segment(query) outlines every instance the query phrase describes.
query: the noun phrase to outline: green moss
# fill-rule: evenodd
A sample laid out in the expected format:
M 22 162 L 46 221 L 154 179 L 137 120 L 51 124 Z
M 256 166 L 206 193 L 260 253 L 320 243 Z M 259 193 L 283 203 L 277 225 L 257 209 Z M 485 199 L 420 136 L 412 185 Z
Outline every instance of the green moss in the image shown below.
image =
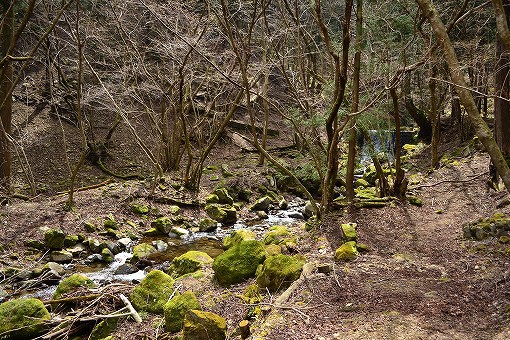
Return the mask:
M 291 283 L 299 278 L 305 261 L 303 257 L 298 255 L 294 256 L 280 254 L 269 257 L 265 260 L 261 269 L 257 277 L 257 284 L 262 288 L 266 288 L 270 291 L 276 291 L 280 289 L 288 287 Z
M 107 338 L 114 331 L 117 326 L 119 319 L 120 318 L 108 318 L 96 324 L 88 338 L 88 340 L 103 340 Z
M 173 292 L 174 280 L 170 276 L 159 270 L 152 270 L 134 289 L 130 296 L 131 301 L 136 310 L 141 310 L 156 314 L 162 314 L 164 305 Z
M 188 251 L 188 252 L 178 257 L 174 258 L 170 267 L 168 273 L 174 277 L 177 277 L 200 270 L 204 265 L 212 263 L 213 259 L 206 253 L 198 251 Z
M 256 239 L 256 236 L 254 232 L 246 229 L 240 229 L 234 231 L 228 236 L 224 238 L 223 242 L 223 246 L 227 249 L 240 243 L 241 241 L 254 240 Z
M 64 246 L 66 247 L 70 247 L 74 246 L 78 243 L 79 239 L 78 235 L 67 235 L 64 240 Z
M 218 203 L 222 204 L 231 205 L 234 203 L 233 199 L 229 194 L 226 188 L 222 187 L 218 188 L 216 188 L 213 193 L 215 195 L 218 197 Z
M 45 232 L 44 236 L 45 242 L 45 246 L 50 249 L 62 249 L 64 246 L 65 234 L 62 230 L 56 229 L 50 229 Z
M 363 178 L 359 178 L 355 183 L 355 187 L 365 187 L 365 188 L 370 186 L 370 183 L 364 179 Z
M 152 245 L 145 243 L 140 243 L 133 248 L 133 255 L 131 259 L 130 260 L 131 263 L 135 263 L 142 259 L 146 258 L 152 254 L 156 253 L 158 251 Z
M 52 318 L 44 305 L 39 299 L 29 298 L 23 298 L 10 301 L 0 304 L 0 334 L 2 334 L 2 339 L 30 339 L 35 337 L 45 331 L 44 321 Z
M 251 284 L 246 287 L 245 292 L 241 297 L 245 303 L 250 304 L 254 304 L 258 303 L 262 301 L 262 297 L 260 293 L 260 287 L 256 284 Z
M 117 230 L 118 228 L 118 224 L 114 218 L 113 215 L 110 214 L 103 222 L 103 227 L 106 229 L 112 229 Z
M 164 305 L 164 312 L 166 328 L 167 331 L 172 333 L 180 331 L 183 327 L 184 322 L 184 318 L 187 311 L 192 310 L 202 310 L 199 302 L 195 295 L 192 291 L 187 291 L 181 295 L 174 297 Z
M 104 262 L 110 263 L 114 261 L 114 254 L 107 248 L 103 248 L 101 252 L 102 257 Z
M 281 254 L 282 251 L 281 246 L 273 244 L 272 244 L 265 246 L 266 252 L 266 257 L 272 256 L 276 255 Z
M 165 216 L 158 218 L 151 222 L 151 227 L 157 229 L 160 233 L 164 234 L 168 234 L 171 230 L 173 226 L 172 218 Z
M 143 215 L 148 214 L 149 210 L 149 208 L 147 205 L 139 204 L 132 204 L 131 209 L 132 212 L 139 215 Z
M 53 299 L 60 299 L 64 295 L 69 293 L 80 287 L 87 287 L 91 288 L 96 286 L 93 281 L 84 275 L 80 274 L 73 274 L 60 282 L 53 296 Z
M 222 340 L 226 339 L 226 323 L 225 319 L 218 315 L 213 313 L 194 310 L 189 310 L 185 315 L 183 331 L 183 340 L 201 340 L 205 339 L 212 340 Z
M 284 245 L 287 243 L 296 243 L 296 238 L 291 236 L 290 232 L 288 230 L 285 226 L 278 226 L 278 225 L 270 228 L 264 237 L 263 242 L 267 245 L 271 244 Z
M 255 275 L 258 265 L 264 261 L 265 257 L 265 250 L 263 245 L 259 242 L 255 240 L 249 240 L 247 241 L 242 241 L 238 244 L 230 248 L 215 259 L 212 266 L 215 273 L 215 276 L 220 284 L 232 284 L 241 282 Z
M 342 224 L 341 227 L 345 241 L 356 241 L 358 236 L 356 231 L 357 225 L 356 223 L 349 223 L 347 224 Z
M 416 196 L 408 196 L 407 198 L 409 203 L 413 205 L 421 207 L 423 204 L 423 203 L 422 199 Z
M 235 209 L 231 206 L 227 205 L 215 204 L 209 204 L 205 206 L 205 210 L 209 217 L 219 222 L 224 223 L 235 223 L 237 220 L 237 213 Z
M 350 261 L 354 259 L 355 259 L 358 254 L 357 248 L 356 246 L 356 242 L 352 241 L 350 241 L 345 243 L 336 250 L 335 255 L 335 260 L 338 261 Z

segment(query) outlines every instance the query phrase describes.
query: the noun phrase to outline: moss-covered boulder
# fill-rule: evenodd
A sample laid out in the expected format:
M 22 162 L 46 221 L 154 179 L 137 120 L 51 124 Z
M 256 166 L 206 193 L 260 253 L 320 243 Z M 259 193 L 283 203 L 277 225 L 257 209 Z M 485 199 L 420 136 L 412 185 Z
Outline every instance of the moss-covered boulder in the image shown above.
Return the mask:
M 212 204 L 219 203 L 219 198 L 218 196 L 214 194 L 211 194 L 206 197 L 205 202 L 208 204 Z
M 107 339 L 110 335 L 116 329 L 119 319 L 120 318 L 108 318 L 96 324 L 92 330 L 87 340 L 96 340 Z
M 131 263 L 135 263 L 141 260 L 142 259 L 144 259 L 157 252 L 156 248 L 150 244 L 145 243 L 141 243 L 133 247 L 133 255 L 130 260 Z
M 147 205 L 141 204 L 137 204 L 135 203 L 131 205 L 131 211 L 136 214 L 140 215 L 144 215 L 148 214 L 149 210 L 149 208 Z
M 223 204 L 229 205 L 233 205 L 234 201 L 232 197 L 229 194 L 226 188 L 222 187 L 220 188 L 216 188 L 213 193 L 215 195 L 218 197 L 218 203 Z
M 278 225 L 270 228 L 268 232 L 265 235 L 263 239 L 264 244 L 269 245 L 269 244 L 284 245 L 291 243 L 295 244 L 296 238 L 292 236 L 288 229 L 284 226 L 278 226 Z
M 158 218 L 151 222 L 151 228 L 155 228 L 156 229 L 163 234 L 168 234 L 171 230 L 173 226 L 172 218 L 165 216 Z
M 67 235 L 64 240 L 64 246 L 67 247 L 72 247 L 76 245 L 79 241 L 79 236 L 77 235 Z
M 234 223 L 237 221 L 237 212 L 235 208 L 231 206 L 227 205 L 217 204 L 209 204 L 205 206 L 205 210 L 209 217 L 219 222 L 227 224 Z
M 364 179 L 362 178 L 358 178 L 360 179 L 357 179 L 355 183 L 354 182 L 355 187 L 365 187 L 365 188 L 370 186 L 370 183 Z
M 109 230 L 107 229 L 117 230 L 119 226 L 117 222 L 114 217 L 110 214 L 108 217 L 107 216 L 103 222 L 103 225 L 104 229 Z
M 272 199 L 268 196 L 264 196 L 256 201 L 250 208 L 251 211 L 265 211 L 269 210 L 270 204 L 272 203 Z
M 231 248 L 231 247 L 240 243 L 241 241 L 254 240 L 256 239 L 256 236 L 254 232 L 246 229 L 240 229 L 232 232 L 229 236 L 225 237 L 223 241 L 223 245 L 225 249 Z
M 173 215 L 179 215 L 181 212 L 181 208 L 179 206 L 175 205 L 172 205 L 168 207 L 169 213 Z
M 204 219 L 200 219 L 198 226 L 199 230 L 202 232 L 207 232 L 215 230 L 217 227 L 217 221 L 214 220 L 210 218 L 202 218 Z
M 110 263 L 114 261 L 114 255 L 111 250 L 107 248 L 103 248 L 101 252 L 101 255 L 104 262 Z
M 220 316 L 216 314 L 208 312 L 204 312 L 197 310 L 188 310 L 185 315 L 182 340 L 202 340 L 206 339 L 211 340 L 222 340 L 226 339 L 226 320 Z
M 94 282 L 86 276 L 81 274 L 73 274 L 60 282 L 53 296 L 53 299 L 59 299 L 65 295 L 72 292 L 78 288 L 83 287 L 91 288 L 95 287 Z
M 420 208 L 423 204 L 423 200 L 419 197 L 415 196 L 408 196 L 407 198 L 409 203 L 412 205 L 419 206 Z
M 238 244 L 230 248 L 215 259 L 212 266 L 215 273 L 215 276 L 220 284 L 232 284 L 241 282 L 255 275 L 258 265 L 264 261 L 265 257 L 265 248 L 261 243 L 255 240 L 250 240 L 246 241 L 242 241 Z
M 203 266 L 203 265 L 210 264 L 214 261 L 207 253 L 199 251 L 188 251 L 188 252 L 178 257 L 174 258 L 172 262 L 168 271 L 169 274 L 174 277 L 177 277 L 200 270 Z
M 346 241 L 356 241 L 358 236 L 357 233 L 356 228 L 357 230 L 357 224 L 355 223 L 348 223 L 346 224 L 341 224 L 342 233 L 343 235 L 343 239 Z
M 61 249 L 64 247 L 64 243 L 66 235 L 63 231 L 59 229 L 54 229 L 53 228 L 46 230 L 46 231 L 44 235 L 44 240 L 45 246 L 50 249 Z
M 195 295 L 192 291 L 188 291 L 180 295 L 174 297 L 164 305 L 164 311 L 166 330 L 172 333 L 180 331 L 183 327 L 185 315 L 187 311 L 192 310 L 202 310 L 199 302 Z
M 51 316 L 40 299 L 30 298 L 21 298 L 0 304 L 0 334 L 2 339 L 32 339 L 39 335 L 45 331 L 44 322 L 46 320 L 50 320 Z
M 347 262 L 352 260 L 355 259 L 358 254 L 357 248 L 356 246 L 356 242 L 352 241 L 350 241 L 345 243 L 338 248 L 335 253 L 335 260 L 341 262 Z
M 280 289 L 288 287 L 292 282 L 298 279 L 301 273 L 305 260 L 302 256 L 298 255 L 294 256 L 289 256 L 281 254 L 268 257 L 264 262 L 262 267 L 257 276 L 257 284 L 262 288 L 266 288 L 272 291 L 276 291 Z
M 130 300 L 137 311 L 145 311 L 156 314 L 163 314 L 163 307 L 174 291 L 174 279 L 160 270 L 152 270 L 133 290 L 130 296 Z

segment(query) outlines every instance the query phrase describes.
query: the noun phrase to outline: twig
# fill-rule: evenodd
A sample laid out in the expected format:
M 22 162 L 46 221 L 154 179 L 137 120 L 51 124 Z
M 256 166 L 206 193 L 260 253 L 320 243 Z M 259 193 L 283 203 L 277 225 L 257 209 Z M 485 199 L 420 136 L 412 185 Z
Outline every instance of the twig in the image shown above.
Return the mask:
M 476 175 L 473 176 L 468 179 L 464 180 L 446 180 L 440 181 L 436 183 L 424 185 L 414 186 L 416 187 L 412 187 L 409 189 L 416 189 L 420 188 L 431 187 L 439 185 L 445 183 L 464 183 L 469 182 L 483 176 L 488 174 L 488 172 L 486 172 Z
M 78 188 L 74 190 L 76 192 L 89 190 L 98 188 L 112 183 L 116 181 L 112 179 L 109 179 L 100 183 L 88 186 Z M 58 192 L 54 195 L 56 196 L 63 196 L 68 194 L 69 193 L 68 189 L 67 191 L 64 191 Z
M 91 295 L 80 296 L 51 300 L 43 301 L 44 305 L 49 305 L 53 304 L 64 303 L 80 301 L 86 301 L 95 299 L 99 297 L 103 296 L 103 294 L 89 294 Z
M 126 296 L 122 294 L 120 294 L 120 298 L 124 303 L 126 306 L 126 307 L 130 312 L 130 314 L 137 323 L 141 323 L 142 321 L 141 317 L 140 316 L 134 308 Z

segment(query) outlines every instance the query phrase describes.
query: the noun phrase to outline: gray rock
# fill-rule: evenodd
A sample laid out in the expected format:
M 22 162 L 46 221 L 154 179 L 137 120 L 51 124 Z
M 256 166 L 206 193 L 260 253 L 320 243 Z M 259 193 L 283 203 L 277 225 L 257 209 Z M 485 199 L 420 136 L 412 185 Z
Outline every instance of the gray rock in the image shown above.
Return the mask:
M 79 257 L 81 254 L 86 252 L 86 248 L 84 244 L 83 243 L 79 243 L 74 246 L 66 249 L 66 251 L 67 251 L 73 255 L 73 257 Z
M 255 211 L 267 211 L 272 201 L 270 197 L 266 196 L 264 196 L 255 202 L 250 208 L 250 210 Z
M 218 224 L 216 221 L 210 218 L 204 218 L 199 221 L 199 226 L 198 226 L 200 231 L 205 232 L 212 231 L 216 229 Z
M 189 236 L 190 232 L 187 230 L 183 228 L 179 227 L 173 227 L 171 230 L 170 234 L 173 234 L 180 238 L 184 238 L 188 236 Z
M 95 239 L 88 239 L 86 242 L 91 252 L 96 253 L 101 251 L 100 244 L 102 243 Z
M 138 268 L 135 266 L 129 263 L 124 263 L 115 270 L 114 274 L 117 275 L 126 275 L 134 273 L 138 271 Z
M 101 255 L 102 254 L 93 254 L 87 257 L 86 260 L 87 263 L 93 263 L 102 261 L 103 259 Z
M 168 248 L 168 244 L 162 240 L 156 240 L 152 242 L 153 246 L 155 247 L 158 252 L 163 252 L 167 250 Z
M 293 212 L 290 212 L 286 215 L 290 218 L 299 219 L 304 219 L 304 218 L 303 214 L 297 211 L 291 211 Z
M 49 262 L 43 267 L 42 271 L 45 272 L 50 271 L 55 275 L 59 277 L 65 274 L 65 270 L 63 266 L 61 264 L 54 262 Z
M 60 262 L 62 263 L 71 262 L 73 258 L 73 254 L 67 251 L 63 250 L 61 251 L 53 251 L 50 256 L 51 260 L 55 262 Z
M 314 203 L 309 202 L 311 201 L 307 201 L 307 202 L 304 208 L 303 207 L 303 212 L 302 212 L 305 218 L 309 218 L 313 216 L 314 214 L 313 204 L 316 204 Z
M 267 213 L 264 211 L 257 211 L 256 213 L 258 218 L 261 219 L 267 219 L 268 217 Z
M 128 249 L 128 248 L 132 242 L 133 241 L 129 238 L 122 238 L 117 241 L 118 245 L 121 250 L 125 250 Z
M 288 203 L 284 197 L 282 197 L 282 198 L 279 202 L 278 204 L 279 208 L 279 209 L 284 210 L 288 209 Z

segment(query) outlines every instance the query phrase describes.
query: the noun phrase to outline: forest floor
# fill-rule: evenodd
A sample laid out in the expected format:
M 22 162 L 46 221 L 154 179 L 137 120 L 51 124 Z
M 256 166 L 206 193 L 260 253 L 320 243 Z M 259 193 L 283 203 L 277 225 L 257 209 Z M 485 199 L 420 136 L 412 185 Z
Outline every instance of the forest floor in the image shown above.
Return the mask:
M 271 307 L 250 324 L 254 339 L 510 339 L 508 322 L 510 299 L 510 247 L 493 239 L 482 241 L 465 240 L 462 236 L 462 225 L 467 222 L 491 216 L 496 212 L 510 214 L 510 207 L 495 208 L 506 197 L 505 193 L 491 190 L 486 183 L 488 155 L 476 152 L 426 175 L 416 175 L 419 169 L 409 172 L 422 178 L 413 190 L 424 201 L 421 207 L 397 201 L 383 208 L 352 208 L 332 214 L 315 230 L 305 232 L 302 222 L 288 227 L 299 238 L 295 251 L 307 257 L 307 261 L 332 265 L 333 271 L 328 274 L 314 274 L 300 284 L 283 306 L 274 304 L 279 294 L 265 294 L 262 304 Z M 98 223 L 110 213 L 120 222 L 136 218 L 130 210 L 132 201 L 144 202 L 150 190 L 149 182 L 130 181 L 110 183 L 99 188 L 76 193 L 76 211 L 64 211 L 65 196 L 39 197 L 30 202 L 16 202 L 2 209 L 0 243 L 4 246 L 1 265 L 33 268 L 45 261 L 41 254 L 31 252 L 24 244 L 26 240 L 41 237 L 41 227 L 61 227 L 68 234 L 83 233 L 83 222 L 94 218 Z M 193 289 L 206 310 L 218 313 L 227 319 L 230 338 L 240 339 L 233 331 L 249 309 L 238 297 L 253 280 L 226 288 L 214 282 L 212 270 L 205 270 L 205 277 L 199 280 L 184 279 L 182 290 Z M 367 245 L 369 250 L 350 263 L 334 263 L 334 253 L 340 244 L 340 223 L 353 222 L 358 224 L 359 242 Z M 142 326 L 126 319 L 113 335 L 123 339 L 155 338 L 163 332 L 161 317 L 149 316 Z M 239 176 L 240 185 L 256 182 L 264 168 L 256 167 L 256 154 L 235 157 L 231 154 L 229 167 Z M 196 218 L 206 216 L 200 208 L 185 209 L 185 214 Z M 201 199 L 217 184 L 205 178 Z M 226 159 L 224 149 L 212 156 L 219 164 Z M 142 231 L 124 223 L 122 231 L 138 234 Z M 167 213 L 165 204 L 150 204 L 163 214 Z M 243 210 L 239 218 L 251 218 L 250 213 Z M 177 196 L 183 193 L 171 190 L 164 194 Z M 149 221 L 134 221 L 140 225 Z M 97 234 L 87 236 L 102 237 Z

